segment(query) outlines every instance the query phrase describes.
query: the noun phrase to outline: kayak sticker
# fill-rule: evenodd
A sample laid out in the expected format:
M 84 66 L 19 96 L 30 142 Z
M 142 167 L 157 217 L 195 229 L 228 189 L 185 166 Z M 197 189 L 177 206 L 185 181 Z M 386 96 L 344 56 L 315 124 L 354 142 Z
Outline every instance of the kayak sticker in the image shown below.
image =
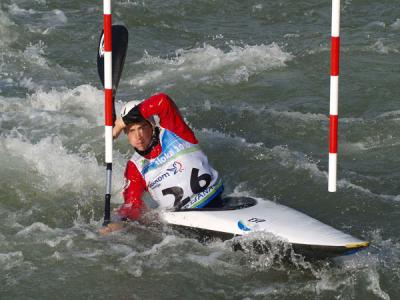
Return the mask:
M 251 229 L 245 225 L 243 221 L 239 220 L 241 221 L 238 221 L 238 226 L 240 230 L 245 231 L 251 231 Z
M 265 219 L 257 218 L 254 217 L 249 219 L 248 218 L 247 222 L 243 222 L 242 220 L 238 221 L 238 226 L 240 230 L 245 231 L 250 231 L 257 228 L 258 227 L 257 224 L 266 221 Z
M 265 222 L 267 220 L 264 219 L 256 218 L 252 218 L 247 221 L 255 223 Z

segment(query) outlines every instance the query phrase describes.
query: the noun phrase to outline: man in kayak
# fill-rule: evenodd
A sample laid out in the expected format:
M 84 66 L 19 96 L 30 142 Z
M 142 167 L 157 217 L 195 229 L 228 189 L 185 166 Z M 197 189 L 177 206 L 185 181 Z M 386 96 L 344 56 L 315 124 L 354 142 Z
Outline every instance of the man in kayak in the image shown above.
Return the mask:
M 124 203 L 116 212 L 113 222 L 99 231 L 104 234 L 120 229 L 124 220 L 138 220 L 146 209 L 142 197 L 145 191 L 149 192 L 151 196 L 159 205 L 161 209 L 177 210 L 192 209 L 208 207 L 217 207 L 222 205 L 222 198 L 223 184 L 216 171 L 211 167 L 206 156 L 200 149 L 194 133 L 184 121 L 178 109 L 173 101 L 167 94 L 159 93 L 141 102 L 133 101 L 127 103 L 121 110 L 121 117 L 116 120 L 113 130 L 113 135 L 116 139 L 123 130 L 127 136 L 130 143 L 136 151 L 127 163 L 125 171 L 125 184 L 123 192 Z M 153 116 L 159 116 L 159 126 L 157 126 Z

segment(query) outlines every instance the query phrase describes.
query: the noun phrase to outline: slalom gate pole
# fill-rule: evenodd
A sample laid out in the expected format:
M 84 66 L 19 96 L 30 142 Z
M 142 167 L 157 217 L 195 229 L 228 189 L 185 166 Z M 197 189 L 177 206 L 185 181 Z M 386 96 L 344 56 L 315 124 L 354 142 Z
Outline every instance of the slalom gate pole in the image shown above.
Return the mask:
M 338 98 L 339 86 L 338 88 L 339 80 L 339 63 L 340 41 L 340 0 L 332 0 L 332 14 L 331 37 L 331 61 L 330 84 L 330 123 L 329 146 L 329 163 L 328 186 L 328 192 L 336 192 L 337 182 L 337 156 L 338 142 L 337 144 L 338 136 Z
M 112 177 L 112 162 L 113 140 L 112 134 L 113 124 L 113 106 L 112 63 L 112 25 L 111 4 L 111 0 L 103 0 L 104 43 L 104 74 L 105 112 L 105 152 L 106 174 L 106 183 L 105 202 L 104 219 L 103 226 L 108 226 L 110 220 L 111 185 Z

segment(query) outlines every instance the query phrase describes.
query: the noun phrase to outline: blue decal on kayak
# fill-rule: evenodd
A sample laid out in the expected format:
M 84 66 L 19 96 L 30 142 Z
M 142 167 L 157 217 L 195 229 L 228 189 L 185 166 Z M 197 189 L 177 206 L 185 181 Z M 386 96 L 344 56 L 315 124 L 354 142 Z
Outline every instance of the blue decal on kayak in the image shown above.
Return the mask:
M 242 221 L 238 221 L 238 225 L 239 229 L 241 229 L 243 231 L 251 231 L 251 229 L 245 225 Z

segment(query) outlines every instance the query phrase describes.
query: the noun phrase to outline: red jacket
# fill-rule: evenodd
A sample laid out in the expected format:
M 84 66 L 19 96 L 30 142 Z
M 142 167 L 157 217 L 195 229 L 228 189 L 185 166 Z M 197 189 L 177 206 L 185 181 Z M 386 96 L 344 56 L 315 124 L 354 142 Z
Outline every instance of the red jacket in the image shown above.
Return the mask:
M 156 115 L 160 118 L 160 127 L 170 130 L 183 139 L 193 144 L 199 144 L 193 132 L 184 121 L 177 107 L 171 98 L 165 94 L 161 93 L 152 96 L 141 103 L 139 107 L 141 114 L 145 118 Z M 147 189 L 146 183 L 140 172 L 138 170 L 133 162 L 129 159 L 124 174 L 126 183 L 123 191 L 124 203 L 118 210 L 118 215 L 123 218 L 128 218 L 134 220 L 138 219 L 145 208 L 145 205 L 142 199 L 142 195 Z M 151 159 L 156 158 L 162 151 L 160 143 L 152 149 L 152 151 L 144 158 Z

